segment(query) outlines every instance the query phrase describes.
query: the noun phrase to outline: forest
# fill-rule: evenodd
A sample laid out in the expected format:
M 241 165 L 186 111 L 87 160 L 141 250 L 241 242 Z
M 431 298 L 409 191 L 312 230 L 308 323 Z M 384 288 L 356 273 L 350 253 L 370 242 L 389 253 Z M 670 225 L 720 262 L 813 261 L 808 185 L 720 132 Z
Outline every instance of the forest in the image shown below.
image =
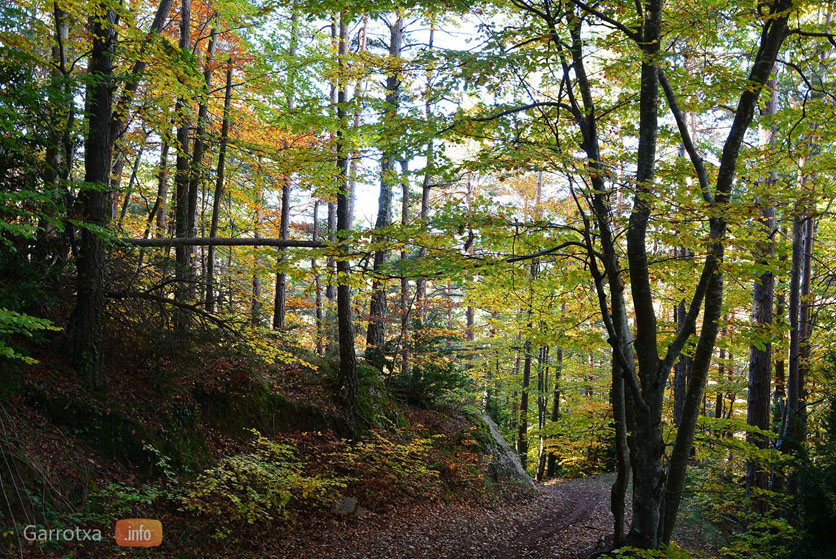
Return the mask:
M 831 0 L 278 0 L 6 0 L 0 7 L 0 553 L 10 557 L 551 558 L 618 557 L 816 559 L 836 558 L 836 233 L 836 3 Z

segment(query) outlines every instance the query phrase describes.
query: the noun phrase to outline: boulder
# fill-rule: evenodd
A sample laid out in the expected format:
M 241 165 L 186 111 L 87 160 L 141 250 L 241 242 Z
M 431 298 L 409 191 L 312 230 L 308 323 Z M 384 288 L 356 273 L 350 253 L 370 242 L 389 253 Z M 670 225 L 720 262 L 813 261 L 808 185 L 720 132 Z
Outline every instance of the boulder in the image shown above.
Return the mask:
M 533 489 L 535 486 L 533 481 L 522 466 L 518 456 L 505 440 L 500 432 L 498 427 L 490 417 L 480 412 L 476 414 L 470 414 L 472 418 L 477 424 L 478 429 L 477 438 L 482 446 L 483 451 L 489 456 L 490 461 L 488 465 L 488 469 L 492 477 L 497 481 L 502 480 L 512 481 Z
M 347 516 L 353 514 L 357 508 L 358 503 L 357 499 L 350 497 L 343 497 L 332 507 L 331 512 L 338 515 L 343 516 Z

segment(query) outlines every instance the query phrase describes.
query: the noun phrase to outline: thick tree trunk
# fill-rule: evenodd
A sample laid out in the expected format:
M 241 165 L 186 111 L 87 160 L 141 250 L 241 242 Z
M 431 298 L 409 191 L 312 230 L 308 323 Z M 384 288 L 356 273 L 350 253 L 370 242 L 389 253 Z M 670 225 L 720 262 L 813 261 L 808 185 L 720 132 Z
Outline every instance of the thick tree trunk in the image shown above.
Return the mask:
M 105 3 L 94 5 L 97 13 L 89 19 L 92 42 L 89 66 L 90 79 L 88 83 L 85 102 L 88 130 L 85 142 L 85 182 L 102 186 L 109 185 L 113 143 L 110 133 L 113 105 L 112 81 L 113 77 L 113 50 L 116 34 L 115 28 L 116 14 Z M 104 313 L 104 284 L 107 265 L 107 256 L 103 241 L 99 234 L 85 227 L 81 233 L 77 266 L 78 278 L 77 301 L 71 320 L 71 356 L 74 368 L 78 371 L 87 386 L 97 390 L 105 386 L 101 365 L 101 342 Z M 106 188 L 98 189 L 85 188 L 78 194 L 84 221 L 94 226 L 106 227 L 109 217 L 110 192 Z
M 214 194 L 209 236 L 211 238 L 217 237 L 221 202 L 223 197 L 227 148 L 230 123 L 230 113 L 232 93 L 233 63 L 231 57 L 227 63 L 223 113 Z M 208 249 L 205 306 L 207 312 L 214 313 L 216 297 L 214 285 L 215 281 L 215 247 L 211 244 Z

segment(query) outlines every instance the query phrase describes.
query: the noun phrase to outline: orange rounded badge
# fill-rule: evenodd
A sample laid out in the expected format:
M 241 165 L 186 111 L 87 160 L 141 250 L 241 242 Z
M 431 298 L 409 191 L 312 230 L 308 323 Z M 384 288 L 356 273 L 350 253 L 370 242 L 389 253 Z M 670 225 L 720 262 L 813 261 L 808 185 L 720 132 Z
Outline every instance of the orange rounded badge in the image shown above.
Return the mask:
M 161 544 L 163 535 L 162 526 L 160 520 L 148 519 L 123 519 L 116 522 L 115 537 L 117 545 L 129 547 L 155 547 Z

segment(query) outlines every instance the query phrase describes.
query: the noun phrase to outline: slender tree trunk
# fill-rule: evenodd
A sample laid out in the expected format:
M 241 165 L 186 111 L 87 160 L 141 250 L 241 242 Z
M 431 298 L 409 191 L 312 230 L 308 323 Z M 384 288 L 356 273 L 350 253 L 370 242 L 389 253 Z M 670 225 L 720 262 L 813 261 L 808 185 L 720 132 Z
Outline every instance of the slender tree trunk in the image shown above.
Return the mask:
M 774 357 L 775 364 L 774 368 L 775 379 L 774 402 L 779 408 L 783 406 L 786 395 L 786 369 L 785 352 L 779 350 Z M 777 324 L 778 328 L 777 338 L 779 347 L 782 350 L 786 348 L 786 336 L 785 332 L 786 320 L 785 314 L 786 310 L 786 297 L 784 289 L 777 290 L 774 320 Z
M 323 355 L 323 346 L 322 326 L 323 319 L 322 298 L 321 279 L 317 261 L 314 256 L 311 260 L 311 268 L 314 275 L 315 319 L 315 350 L 317 355 Z M 313 211 L 313 226 L 312 239 L 315 243 L 319 241 L 319 208 L 320 204 L 319 200 L 315 200 Z
M 211 89 L 212 66 L 217 43 L 217 30 L 212 27 L 204 61 L 204 89 L 200 98 L 191 161 L 189 165 L 187 222 L 188 236 L 192 237 L 197 236 L 198 214 L 198 194 L 200 190 L 203 174 L 203 159 L 206 147 L 206 129 L 209 112 L 208 106 Z M 193 276 L 197 269 L 197 250 L 191 246 L 188 258 Z M 189 285 L 188 298 L 193 300 L 196 295 L 197 284 L 193 277 Z
M 674 369 L 674 422 L 677 426 L 681 420 L 687 386 L 688 378 L 692 364 L 692 358 L 684 352 L 680 354 Z M 681 300 L 675 310 L 678 330 L 684 328 L 686 317 L 685 300 Z M 684 247 L 679 249 L 679 255 L 684 258 L 689 258 L 689 251 Z
M 782 452 L 791 456 L 796 455 L 800 446 L 798 437 L 800 433 L 799 424 L 800 420 L 799 413 L 801 405 L 800 359 L 801 331 L 800 325 L 801 289 L 804 263 L 806 219 L 803 206 L 806 201 L 796 204 L 796 214 L 793 218 L 791 264 L 788 307 L 790 334 L 787 387 L 787 400 L 784 412 L 777 446 Z M 787 487 L 790 493 L 794 492 L 794 481 L 791 475 Z M 800 182 L 803 190 L 803 178 Z
M 262 326 L 263 305 L 261 297 L 261 283 L 259 257 L 259 247 L 255 246 L 253 251 L 254 265 L 254 269 L 252 277 L 252 284 L 250 314 L 250 323 L 254 326 Z M 256 196 L 256 202 L 253 227 L 253 238 L 258 239 L 261 237 L 260 232 L 260 227 L 262 219 L 261 209 L 263 204 L 263 192 L 259 186 Z
M 276 276 L 273 321 L 272 325 L 274 330 L 281 330 L 285 328 L 287 281 L 286 272 L 282 269 L 276 273 Z M 280 239 L 287 240 L 289 233 L 291 183 L 289 178 L 285 178 L 282 188 L 282 204 L 280 222 Z M 278 255 L 278 265 L 282 268 L 285 255 L 285 249 L 280 247 Z
M 409 375 L 410 371 L 409 350 L 409 316 L 410 312 L 409 295 L 409 282 L 404 276 L 401 280 L 401 299 L 400 303 L 401 321 L 401 375 Z M 408 160 L 404 159 L 400 161 L 401 168 L 402 192 L 401 225 L 405 228 L 409 223 L 409 203 L 410 185 L 408 173 Z M 408 254 L 405 246 L 400 253 L 401 262 L 407 260 Z
M 188 100 L 184 98 L 178 98 L 175 110 L 178 119 L 177 138 L 177 151 L 175 181 L 175 237 L 184 238 L 191 236 L 191 225 L 189 197 L 190 169 L 190 143 L 189 132 L 190 124 Z M 176 279 L 175 300 L 180 303 L 186 303 L 192 291 L 191 287 L 194 282 L 194 270 L 191 263 L 192 246 L 175 247 L 175 273 Z M 190 50 L 190 34 L 191 0 L 181 0 L 181 13 L 179 47 L 185 53 Z M 179 331 L 188 328 L 188 315 L 179 309 L 175 314 L 175 329 Z
M 774 293 L 774 275 L 770 268 L 773 255 L 773 235 L 775 227 L 775 210 L 768 197 L 777 180 L 776 172 L 772 171 L 762 182 L 765 194 L 759 199 L 759 220 L 761 236 L 756 247 L 756 263 L 768 268 L 754 281 L 752 317 L 754 334 L 760 337 L 757 343 L 750 344 L 749 351 L 747 406 L 747 424 L 765 431 L 770 428 L 770 400 L 772 365 L 772 332 Z M 750 460 L 747 465 L 746 486 L 747 493 L 768 488 L 769 480 L 768 471 L 755 460 Z M 766 87 L 770 93 L 763 115 L 769 116 L 777 114 L 778 94 L 777 64 L 774 77 L 767 81 Z M 776 129 L 774 125 L 760 130 L 760 145 L 768 150 L 773 145 Z M 747 441 L 760 449 L 766 449 L 769 445 L 769 437 L 747 432 Z M 758 497 L 755 501 L 757 511 L 764 512 L 766 503 L 763 498 Z
M 386 293 L 386 283 L 378 274 L 388 259 L 388 251 L 382 248 L 375 251 L 373 263 L 373 276 L 367 339 L 366 360 L 375 367 L 382 370 L 385 364 L 384 348 L 386 329 L 385 324 L 387 312 Z M 398 15 L 390 27 L 389 56 L 390 68 L 387 73 L 384 122 L 383 126 L 393 133 L 397 125 L 396 121 L 400 95 L 400 62 L 403 31 L 403 17 Z M 392 186 L 399 178 L 395 166 L 396 162 L 395 143 L 388 138 L 388 144 L 382 148 L 380 191 L 375 231 L 391 226 L 392 216 Z
M 279 269 L 276 273 L 273 324 L 273 330 L 281 330 L 285 328 L 287 280 L 287 275 L 283 268 L 283 263 L 285 259 L 285 249 L 279 248 L 277 262 Z M 289 231 L 291 192 L 291 179 L 288 175 L 284 180 L 282 187 L 282 200 L 280 230 L 280 239 L 288 240 Z M 290 45 L 289 43 L 288 55 L 292 65 L 296 57 L 298 44 L 298 15 L 297 8 L 298 0 L 293 0 L 292 5 Z M 295 110 L 295 71 L 290 71 L 288 78 L 290 91 L 287 100 L 287 109 L 290 114 Z
M 528 450 L 529 446 L 528 439 L 528 401 L 531 371 L 531 363 L 532 359 L 531 350 L 531 342 L 527 339 L 524 345 L 523 374 L 520 392 L 520 399 L 519 416 L 517 434 L 517 448 L 520 461 L 524 469 L 527 467 Z
M 554 386 L 552 400 L 552 409 L 550 418 L 553 424 L 560 419 L 561 380 L 563 363 L 563 348 L 557 348 L 554 370 Z M 557 473 L 557 457 L 553 452 L 548 453 L 547 477 L 555 477 Z M 565 312 L 565 303 L 562 307 Z
M 538 358 L 538 395 L 537 399 L 538 409 L 538 463 L 535 477 L 537 481 L 543 481 L 546 467 L 545 437 L 543 432 L 546 426 L 547 409 L 548 373 L 549 346 L 543 345 L 540 350 Z
M 161 135 L 161 143 L 160 160 L 157 178 L 158 182 L 157 199 L 154 205 L 157 207 L 156 216 L 156 238 L 162 238 L 168 236 L 168 180 L 169 176 L 168 161 L 168 156 L 170 149 L 169 144 L 164 135 Z
M 130 201 L 137 178 L 138 169 L 140 164 L 145 145 L 143 140 L 143 143 L 138 150 L 132 168 L 129 183 L 121 209 L 118 222 L 118 226 L 121 230 L 125 216 L 126 216 Z
M 615 432 L 616 462 L 616 478 L 611 489 L 611 509 L 614 520 L 614 546 L 619 547 L 624 544 L 625 510 L 625 500 L 630 471 L 630 451 L 628 445 L 628 429 L 626 413 L 626 399 L 623 375 L 623 371 L 617 359 L 612 360 L 612 382 L 611 399 Z
M 227 63 L 223 113 L 214 194 L 209 236 L 211 238 L 217 237 L 221 202 L 223 198 L 224 188 L 226 159 L 230 122 L 230 114 L 233 82 L 233 62 L 231 57 Z M 215 247 L 210 245 L 208 249 L 205 305 L 207 312 L 214 313 L 216 297 L 214 285 L 215 281 Z
M 350 234 L 350 203 L 348 187 L 348 159 L 347 154 L 351 152 L 345 135 L 347 131 L 346 105 L 347 101 L 345 66 L 348 49 L 347 28 L 347 13 L 343 11 L 340 15 L 339 32 L 338 65 L 338 90 L 337 117 L 339 124 L 336 149 L 337 153 L 337 165 L 339 172 L 337 198 L 337 235 L 339 239 L 339 258 L 337 262 L 337 298 L 338 332 L 341 378 L 346 391 L 346 410 L 353 437 L 356 433 L 356 422 L 358 418 L 358 404 L 359 392 L 356 357 L 354 342 L 354 327 L 352 314 L 351 289 L 347 279 L 350 272 L 348 238 Z
M 423 178 L 420 212 L 420 218 L 425 224 L 429 216 L 430 194 L 434 157 L 434 145 L 433 140 L 431 136 L 427 143 L 425 155 L 426 159 L 426 165 Z M 416 304 L 418 308 L 419 317 L 422 328 L 425 321 L 426 305 L 426 279 L 420 276 L 416 282 Z M 426 73 L 425 104 L 425 119 L 430 123 L 432 116 L 432 84 L 433 74 L 432 69 L 428 69 Z M 432 52 L 434 40 L 434 25 L 431 24 L 428 48 Z M 427 248 L 422 246 L 419 250 L 419 257 L 425 258 L 427 254 Z

